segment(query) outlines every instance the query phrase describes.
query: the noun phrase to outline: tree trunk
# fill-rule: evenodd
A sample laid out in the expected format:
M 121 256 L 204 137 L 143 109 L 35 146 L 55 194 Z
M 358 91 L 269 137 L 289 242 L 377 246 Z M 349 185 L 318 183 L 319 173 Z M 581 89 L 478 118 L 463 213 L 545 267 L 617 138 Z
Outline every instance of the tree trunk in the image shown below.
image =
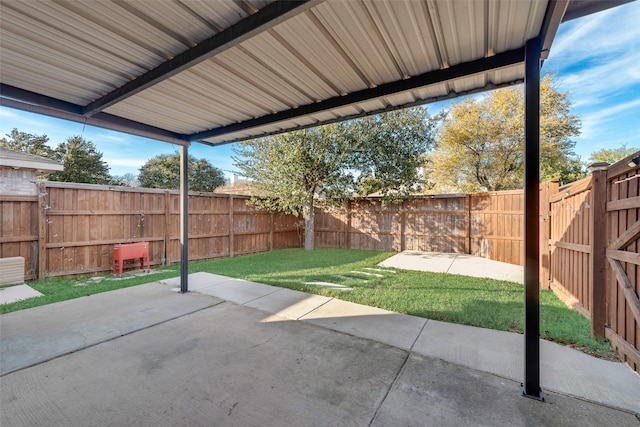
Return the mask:
M 309 251 L 314 249 L 314 230 L 315 220 L 314 203 L 313 192 L 308 199 L 307 202 L 303 208 L 303 218 L 305 222 L 305 241 L 304 246 L 305 250 Z

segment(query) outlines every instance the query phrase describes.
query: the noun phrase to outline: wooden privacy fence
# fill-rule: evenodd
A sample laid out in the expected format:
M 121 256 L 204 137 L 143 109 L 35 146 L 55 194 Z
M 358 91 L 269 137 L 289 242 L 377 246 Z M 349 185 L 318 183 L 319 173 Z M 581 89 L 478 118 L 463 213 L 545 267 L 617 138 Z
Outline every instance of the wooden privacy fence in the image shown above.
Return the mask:
M 550 184 L 547 209 L 542 209 L 542 218 L 544 222 L 542 234 L 549 236 L 546 247 L 541 247 L 541 254 L 549 261 L 541 271 L 541 278 L 568 304 L 590 319 L 594 335 L 608 338 L 621 356 L 634 369 L 640 373 L 640 257 L 640 167 L 629 162 L 636 154 L 607 168 L 593 172 L 592 176 L 558 190 L 557 184 Z
M 2 214 L 2 233 L 0 237 L 0 257 L 21 256 L 25 258 L 25 278 L 82 274 L 111 270 L 114 244 L 146 241 L 150 242 L 150 258 L 153 265 L 177 262 L 180 258 L 179 229 L 179 192 L 173 191 L 52 182 L 40 182 L 38 186 L 39 196 L 0 196 L 0 210 Z M 301 241 L 296 223 L 298 219 L 290 215 L 271 214 L 259 211 L 246 204 L 248 197 L 211 194 L 189 193 L 189 260 L 195 260 L 229 256 L 299 246 Z
M 29 279 L 48 276 L 83 274 L 109 270 L 112 264 L 113 244 L 150 241 L 150 257 L 153 265 L 179 261 L 179 193 L 174 191 L 51 182 L 39 182 L 39 196 L 0 196 L 2 219 L 0 241 L 0 257 L 21 256 L 25 257 L 25 277 Z M 318 209 L 316 217 L 316 242 L 317 246 L 383 250 L 388 251 L 412 250 L 468 253 L 515 264 L 523 263 L 523 197 L 521 191 L 464 195 L 425 196 L 382 207 L 380 199 L 351 199 L 340 209 Z M 244 196 L 189 193 L 189 260 L 197 260 L 300 246 L 302 241 L 296 217 L 261 212 L 248 205 Z
M 471 254 L 519 265 L 523 265 L 523 191 L 504 191 L 503 192 L 454 195 L 417 196 L 409 200 L 384 206 L 380 199 L 348 199 L 342 207 L 316 210 L 315 231 L 315 244 L 320 247 L 334 247 L 388 251 L 398 251 L 411 250 Z

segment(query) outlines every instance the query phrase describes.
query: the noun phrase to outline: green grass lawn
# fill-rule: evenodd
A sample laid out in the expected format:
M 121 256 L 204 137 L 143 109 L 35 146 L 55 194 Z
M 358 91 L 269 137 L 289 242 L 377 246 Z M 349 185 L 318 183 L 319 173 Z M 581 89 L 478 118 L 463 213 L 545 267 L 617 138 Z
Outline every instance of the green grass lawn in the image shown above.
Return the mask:
M 104 275 L 69 277 L 57 277 L 27 282 L 29 286 L 43 294 L 43 296 L 28 299 L 7 304 L 0 305 L 0 314 L 2 314 L 81 297 L 122 288 L 143 284 L 176 276 L 179 272 L 179 265 L 163 267 L 152 274 L 129 277 L 125 275 L 121 278 L 115 277 L 110 274 Z
M 440 273 L 434 273 L 387 269 L 382 273 L 364 268 L 380 268 L 376 265 L 393 254 L 371 251 L 321 248 L 310 252 L 299 249 L 292 249 L 191 263 L 189 272 L 208 272 L 332 297 L 402 313 L 443 321 L 507 331 L 522 332 L 524 328 L 524 291 L 522 285 L 509 282 Z M 542 291 L 540 295 L 541 337 L 575 347 L 595 355 L 605 356 L 610 354 L 610 345 L 591 338 L 589 320 L 565 306 L 551 291 Z M 46 296 L 0 306 L 3 313 L 167 278 L 178 275 L 178 265 L 166 267 L 157 274 L 118 280 L 108 277 L 96 283 L 86 278 L 77 279 L 61 278 L 31 282 L 31 286 Z M 350 291 L 333 289 L 303 284 L 312 281 L 330 282 L 351 287 Z M 357 270 L 383 275 L 379 277 L 352 272 Z

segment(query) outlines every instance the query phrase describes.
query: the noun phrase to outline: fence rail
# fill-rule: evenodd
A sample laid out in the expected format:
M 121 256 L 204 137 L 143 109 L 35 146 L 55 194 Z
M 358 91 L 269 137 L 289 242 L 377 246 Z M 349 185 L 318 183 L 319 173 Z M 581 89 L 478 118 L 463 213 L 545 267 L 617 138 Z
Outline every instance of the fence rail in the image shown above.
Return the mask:
M 146 241 L 150 242 L 150 260 L 153 265 L 178 262 L 180 258 L 179 231 L 179 193 L 174 191 L 49 182 L 39 182 L 38 196 L 0 196 L 0 210 L 2 217 L 0 239 L 0 257 L 25 256 L 25 278 L 32 279 L 40 277 L 84 274 L 111 270 L 114 244 Z M 295 216 L 264 213 L 247 204 L 247 196 L 189 193 L 189 260 L 214 258 L 299 246 L 301 242 Z

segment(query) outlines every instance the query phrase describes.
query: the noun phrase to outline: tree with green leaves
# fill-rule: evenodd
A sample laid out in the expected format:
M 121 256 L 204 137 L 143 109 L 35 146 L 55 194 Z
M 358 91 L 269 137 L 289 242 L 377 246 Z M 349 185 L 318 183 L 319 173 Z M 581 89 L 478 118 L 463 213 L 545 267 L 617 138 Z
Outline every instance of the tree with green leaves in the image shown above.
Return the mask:
M 468 98 L 452 106 L 448 116 L 440 130 L 437 147 L 430 157 L 433 171 L 430 177 L 432 187 L 437 191 L 461 191 L 465 192 L 505 190 L 522 188 L 524 172 L 524 99 L 522 86 L 497 90 L 487 93 L 483 100 L 478 101 L 473 98 Z M 571 103 L 568 93 L 560 91 L 552 76 L 546 75 L 541 82 L 540 123 L 540 176 L 542 181 L 554 178 L 566 182 L 585 175 L 573 150 L 575 143 L 571 138 L 579 134 L 581 123 L 579 117 L 571 112 Z
M 49 139 L 47 135 L 36 135 L 18 131 L 18 128 L 13 128 L 10 134 L 8 134 L 0 140 L 0 145 L 5 148 L 51 159 L 56 159 L 54 149 L 48 145 Z
M 625 144 L 623 144 L 618 147 L 609 149 L 605 148 L 592 152 L 588 162 L 590 164 L 601 162 L 605 162 L 611 164 L 613 164 L 637 152 L 640 152 L 640 148 L 636 147 L 629 147 Z
M 109 168 L 106 162 L 102 158 L 102 153 L 98 151 L 94 143 L 85 139 L 80 136 L 69 137 L 65 142 L 58 145 L 54 152 L 55 158 L 63 163 L 64 169 L 49 175 L 48 179 L 54 181 L 99 184 L 111 184 L 112 179 L 109 173 Z
M 297 216 L 302 215 L 305 222 L 305 249 L 310 250 L 314 248 L 314 206 L 316 194 L 321 193 L 328 196 L 340 197 L 353 188 L 353 175 L 345 168 L 351 153 L 348 139 L 344 137 L 347 125 L 340 123 L 302 130 L 241 142 L 233 151 L 238 155 L 233 157 L 236 166 L 242 175 L 250 179 L 258 197 L 253 197 L 251 201 L 254 205 L 262 209 L 290 213 Z
M 424 109 L 419 107 L 406 110 L 386 113 L 373 117 L 334 124 L 241 142 L 235 150 L 234 161 L 241 174 L 251 180 L 259 197 L 254 197 L 251 202 L 264 209 L 302 215 L 305 225 L 305 250 L 314 249 L 314 209 L 316 201 L 322 199 L 324 203 L 330 203 L 355 194 L 364 194 L 374 191 L 393 197 L 413 191 L 420 178 L 418 172 L 419 158 L 428 148 L 432 141 L 431 131 L 434 127 Z
M 140 169 L 140 173 L 138 179 L 140 187 L 170 189 L 179 189 L 180 185 L 180 153 L 159 155 L 147 161 Z M 205 159 L 197 159 L 189 155 L 188 160 L 188 186 L 190 191 L 212 192 L 218 187 L 224 184 L 224 176 L 221 170 L 213 166 L 210 162 Z
M 424 184 L 424 178 L 421 172 L 423 165 L 423 156 L 434 143 L 435 129 L 444 116 L 440 115 L 430 117 L 422 106 L 389 112 L 352 121 L 348 133 L 352 146 L 359 147 L 353 156 L 352 167 L 358 171 L 355 188 L 359 196 L 377 193 L 388 199 L 401 197 L 421 191 Z

